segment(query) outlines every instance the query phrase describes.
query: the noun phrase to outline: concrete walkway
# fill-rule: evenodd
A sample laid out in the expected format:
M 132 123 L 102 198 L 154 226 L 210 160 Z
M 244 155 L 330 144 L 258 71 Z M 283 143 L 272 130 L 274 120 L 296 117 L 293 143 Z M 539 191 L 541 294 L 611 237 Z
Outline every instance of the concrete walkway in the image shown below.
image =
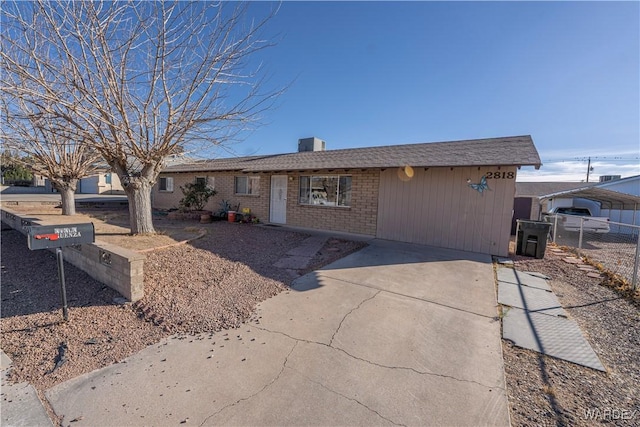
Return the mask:
M 375 241 L 370 246 L 297 280 L 293 289 L 261 303 L 255 319 L 237 330 L 193 337 L 174 337 L 150 347 L 122 362 L 58 385 L 45 393 L 56 412 L 75 426 L 94 425 L 396 425 L 509 425 L 509 421 L 491 257 L 422 246 Z
M 520 347 L 529 349 L 601 371 L 606 371 L 597 355 L 583 335 L 579 326 L 563 308 L 547 281 L 549 278 L 539 273 L 525 272 L 505 267 L 499 267 L 497 271 L 498 287 L 498 302 L 503 305 L 503 338 L 508 340 Z
M 0 395 L 0 424 L 4 427 L 25 427 L 36 426 L 45 427 L 53 425 L 34 387 L 28 383 L 7 383 L 6 379 L 12 364 L 10 358 L 0 349 L 0 386 L 1 390 Z
M 277 261 L 273 266 L 280 268 L 297 270 L 306 268 L 309 263 L 326 242 L 328 238 L 327 236 L 318 235 L 314 235 L 305 239 L 299 246 L 292 249 L 287 252 L 284 257 Z

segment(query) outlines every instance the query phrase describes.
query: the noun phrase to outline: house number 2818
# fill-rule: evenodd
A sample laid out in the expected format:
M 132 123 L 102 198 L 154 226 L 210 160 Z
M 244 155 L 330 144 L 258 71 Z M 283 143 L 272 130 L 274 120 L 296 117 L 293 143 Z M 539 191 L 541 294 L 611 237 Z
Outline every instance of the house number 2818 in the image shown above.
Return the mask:
M 515 177 L 515 172 L 511 171 L 507 172 L 495 171 L 493 172 L 487 172 L 486 175 L 486 179 L 514 179 Z

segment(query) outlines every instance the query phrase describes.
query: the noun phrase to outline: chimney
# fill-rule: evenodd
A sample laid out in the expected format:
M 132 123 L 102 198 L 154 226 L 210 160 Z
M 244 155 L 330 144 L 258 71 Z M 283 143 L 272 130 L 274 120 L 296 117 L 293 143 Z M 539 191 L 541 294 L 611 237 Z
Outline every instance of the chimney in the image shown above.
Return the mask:
M 298 152 L 317 151 L 325 151 L 325 141 L 319 139 L 315 137 L 305 138 L 299 139 L 298 146 Z

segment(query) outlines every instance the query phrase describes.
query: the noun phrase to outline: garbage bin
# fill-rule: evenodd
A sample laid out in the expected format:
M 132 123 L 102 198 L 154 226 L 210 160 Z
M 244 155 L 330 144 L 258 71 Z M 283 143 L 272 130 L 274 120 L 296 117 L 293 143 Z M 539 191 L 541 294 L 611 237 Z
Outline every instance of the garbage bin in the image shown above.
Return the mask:
M 236 212 L 234 211 L 228 211 L 228 222 L 235 222 L 236 218 Z
M 551 224 L 543 221 L 517 220 L 518 226 L 518 230 L 516 238 L 516 254 L 534 257 L 538 259 L 544 258 L 547 240 L 550 230 Z

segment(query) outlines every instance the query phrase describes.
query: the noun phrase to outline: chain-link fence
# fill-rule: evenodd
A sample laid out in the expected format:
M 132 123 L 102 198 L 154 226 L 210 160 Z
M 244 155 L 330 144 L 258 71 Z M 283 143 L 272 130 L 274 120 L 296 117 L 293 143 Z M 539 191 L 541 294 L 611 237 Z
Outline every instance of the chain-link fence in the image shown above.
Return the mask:
M 599 264 L 605 269 L 627 281 L 635 291 L 640 284 L 638 278 L 640 259 L 640 243 L 639 238 L 640 226 L 607 221 L 608 227 L 593 226 L 598 220 L 586 217 L 580 217 L 580 227 L 575 231 L 575 226 L 569 231 L 563 224 L 569 223 L 564 215 L 554 215 L 544 219 L 551 223 L 551 238 L 556 244 L 575 248 L 579 255 L 588 257 L 592 262 Z M 576 224 L 574 216 L 571 224 Z

